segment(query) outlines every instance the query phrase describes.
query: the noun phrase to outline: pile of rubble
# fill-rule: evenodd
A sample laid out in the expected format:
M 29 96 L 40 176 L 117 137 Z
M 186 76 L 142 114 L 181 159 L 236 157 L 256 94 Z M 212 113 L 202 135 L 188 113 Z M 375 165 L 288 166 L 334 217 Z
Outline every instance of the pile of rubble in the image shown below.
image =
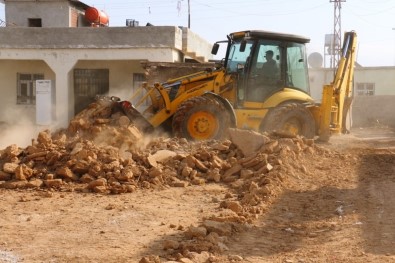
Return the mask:
M 223 238 L 230 235 L 238 225 L 251 222 L 265 210 L 265 206 L 272 197 L 281 193 L 284 180 L 296 169 L 304 173 L 306 169 L 298 159 L 317 153 L 322 154 L 326 151 L 314 145 L 314 141 L 301 138 L 277 138 L 251 131 L 234 129 L 230 129 L 228 139 L 219 141 L 190 142 L 182 138 L 155 137 L 149 140 L 145 137 L 121 115 L 107 110 L 109 107 L 92 107 L 74 118 L 67 129 L 52 133 L 48 130 L 42 131 L 29 147 L 21 148 L 16 145 L 11 145 L 0 151 L 0 188 L 14 189 L 31 188 L 49 191 L 74 191 L 115 194 L 127 193 L 142 189 L 160 189 L 166 187 L 186 187 L 190 185 L 201 185 L 209 183 L 227 184 L 230 190 L 224 200 L 220 202 L 220 208 L 230 211 L 219 216 L 206 218 L 202 226 L 192 227 L 185 232 L 184 242 L 166 241 L 163 247 L 172 253 L 175 259 L 182 257 L 193 251 L 197 253 L 207 252 L 214 253 L 220 251 L 223 246 Z M 140 262 L 156 262 L 147 258 Z

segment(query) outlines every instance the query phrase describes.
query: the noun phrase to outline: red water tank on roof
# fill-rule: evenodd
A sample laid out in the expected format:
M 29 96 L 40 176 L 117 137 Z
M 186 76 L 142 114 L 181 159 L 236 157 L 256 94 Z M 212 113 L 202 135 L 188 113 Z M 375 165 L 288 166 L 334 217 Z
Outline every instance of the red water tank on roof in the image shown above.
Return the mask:
M 104 11 L 99 10 L 93 7 L 88 7 L 85 11 L 85 19 L 90 23 L 98 24 L 103 25 L 107 25 L 109 21 L 108 15 L 104 13 Z

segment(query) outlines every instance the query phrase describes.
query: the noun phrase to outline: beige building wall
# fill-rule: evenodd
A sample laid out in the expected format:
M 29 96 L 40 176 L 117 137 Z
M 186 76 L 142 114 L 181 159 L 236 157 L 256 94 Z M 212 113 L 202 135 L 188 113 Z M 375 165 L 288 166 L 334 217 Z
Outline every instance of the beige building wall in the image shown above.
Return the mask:
M 355 84 L 362 83 L 374 83 L 375 89 L 374 96 L 385 95 L 395 95 L 395 67 L 370 67 L 368 68 L 359 68 L 355 69 Z
M 395 67 L 361 67 L 355 69 L 354 76 L 354 96 L 352 108 L 352 119 L 354 127 L 367 126 L 381 124 L 395 127 Z M 323 84 L 330 84 L 333 80 L 333 70 L 321 68 L 323 69 L 310 69 L 310 83 L 311 95 L 317 102 L 321 102 Z M 358 87 L 365 87 L 368 85 L 374 89 L 373 93 L 369 93 L 372 95 L 366 95 L 371 91 L 363 90 L 358 90 Z
M 1 107 L 0 114 L 0 120 L 4 122 L 11 123 L 22 122 L 20 121 L 34 123 L 36 114 L 35 105 L 25 105 L 17 104 L 17 73 L 44 74 L 47 79 L 55 79 L 53 72 L 44 61 L 34 60 L 25 61 L 5 60 L 0 60 L 0 89 L 2 93 L 0 97 L 0 103 Z
M 356 68 L 354 72 L 354 87 L 362 83 L 374 83 L 374 95 L 378 96 L 381 95 L 395 95 L 395 67 L 364 67 L 360 68 Z M 322 88 L 324 84 L 330 84 L 333 80 L 334 74 L 332 69 L 323 68 L 321 69 L 310 69 L 310 87 L 312 96 L 317 100 L 321 99 L 322 92 Z

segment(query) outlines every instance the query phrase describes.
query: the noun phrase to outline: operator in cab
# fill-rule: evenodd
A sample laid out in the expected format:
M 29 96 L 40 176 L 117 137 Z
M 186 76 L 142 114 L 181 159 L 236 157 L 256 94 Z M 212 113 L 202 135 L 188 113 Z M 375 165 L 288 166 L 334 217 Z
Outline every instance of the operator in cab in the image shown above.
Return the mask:
M 254 88 L 250 98 L 253 101 L 262 101 L 273 92 L 277 89 L 277 84 L 279 80 L 280 74 L 278 62 L 273 58 L 275 53 L 271 50 L 267 50 L 264 57 L 266 61 L 256 70 L 256 76 Z
M 272 50 L 268 50 L 267 52 L 266 50 L 265 57 L 266 61 L 267 62 L 263 63 L 262 70 L 262 81 L 266 84 L 275 84 L 279 76 L 279 71 L 277 63 L 273 58 L 274 54 Z

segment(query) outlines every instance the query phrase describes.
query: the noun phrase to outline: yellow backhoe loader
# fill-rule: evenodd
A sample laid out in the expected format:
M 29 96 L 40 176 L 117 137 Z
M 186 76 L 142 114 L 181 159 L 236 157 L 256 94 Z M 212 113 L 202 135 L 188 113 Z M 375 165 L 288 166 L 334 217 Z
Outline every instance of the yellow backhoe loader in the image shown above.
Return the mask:
M 229 127 L 234 127 L 259 131 L 274 131 L 313 138 L 317 136 L 322 140 L 328 140 L 331 134 L 345 132 L 345 118 L 350 109 L 357 40 L 356 32 L 345 32 L 340 59 L 331 84 L 324 85 L 321 103 L 316 103 L 309 94 L 309 81 L 306 48 L 309 39 L 301 36 L 263 31 L 252 30 L 232 33 L 227 36 L 227 40 L 218 42 L 214 44 L 212 53 L 216 54 L 221 42 L 227 42 L 227 53 L 221 64 L 207 70 L 169 80 L 164 83 L 156 83 L 151 86 L 146 84 L 142 86 L 140 92 L 136 92 L 130 100 L 121 101 L 116 97 L 111 98 L 134 123 L 145 131 L 164 126 L 170 127 L 174 135 L 193 140 L 218 139 L 223 137 Z

